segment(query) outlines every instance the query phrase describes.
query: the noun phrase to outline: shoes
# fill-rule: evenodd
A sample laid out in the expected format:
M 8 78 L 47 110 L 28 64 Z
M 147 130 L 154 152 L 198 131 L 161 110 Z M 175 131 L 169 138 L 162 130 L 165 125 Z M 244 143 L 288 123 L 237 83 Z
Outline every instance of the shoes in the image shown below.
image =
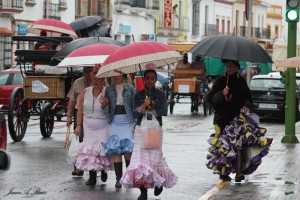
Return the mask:
M 87 182 L 86 181 L 86 185 L 92 185 L 90 186 L 96 185 L 97 173 L 96 171 L 89 171 L 89 174 L 90 176 Z
M 241 175 L 235 177 L 235 182 L 242 182 L 240 181 L 245 180 L 245 176 L 241 174 Z
M 85 171 L 75 170 L 73 172 L 72 170 L 72 175 L 75 176 L 83 176 L 84 172 Z
M 102 182 L 106 182 L 108 177 L 107 173 L 103 170 L 101 172 L 101 180 Z
M 121 188 L 122 187 L 122 183 L 121 185 L 120 180 L 117 180 L 115 184 L 115 188 Z
M 141 193 L 139 197 L 138 196 L 138 200 L 147 200 L 148 199 L 147 190 L 147 189 L 142 186 L 140 189 Z
M 224 181 L 231 181 L 232 180 L 230 176 L 228 175 L 220 175 L 220 179 Z
M 159 196 L 163 190 L 163 186 L 162 185 L 159 189 L 159 187 L 155 187 L 154 190 L 154 194 L 155 196 Z

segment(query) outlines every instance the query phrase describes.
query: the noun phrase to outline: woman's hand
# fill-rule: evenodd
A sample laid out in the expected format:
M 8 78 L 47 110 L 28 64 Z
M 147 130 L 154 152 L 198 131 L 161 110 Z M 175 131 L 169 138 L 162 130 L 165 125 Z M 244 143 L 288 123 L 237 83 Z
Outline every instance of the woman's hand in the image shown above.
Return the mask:
M 148 107 L 149 107 L 151 102 L 149 97 L 146 97 L 144 100 L 143 104 L 141 105 L 142 109 L 143 110 L 144 110 Z
M 81 132 L 81 126 L 83 125 L 77 125 L 75 130 L 75 134 L 76 136 L 80 136 Z
M 72 117 L 71 116 L 67 116 L 67 127 L 71 127 L 70 126 L 72 123 Z
M 99 100 L 100 105 L 101 103 L 102 108 L 104 108 L 108 105 L 109 101 L 108 99 L 104 97 L 100 97 Z
M 225 87 L 223 90 L 223 95 L 225 96 L 229 94 L 229 89 L 231 88 Z
M 249 112 L 249 108 L 248 108 L 245 106 L 244 105 L 241 109 L 241 112 L 244 113 L 248 113 Z

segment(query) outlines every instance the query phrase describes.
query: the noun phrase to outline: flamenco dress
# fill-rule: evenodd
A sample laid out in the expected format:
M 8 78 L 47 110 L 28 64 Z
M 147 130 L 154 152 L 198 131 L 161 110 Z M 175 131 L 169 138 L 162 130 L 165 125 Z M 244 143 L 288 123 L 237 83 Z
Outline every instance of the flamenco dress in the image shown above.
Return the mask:
M 108 137 L 107 128 L 108 130 L 108 122 L 107 117 L 99 102 L 99 100 L 101 93 L 94 99 L 92 91 L 93 91 L 92 87 L 88 87 L 86 91 L 84 99 L 83 116 L 83 125 L 84 135 L 83 142 L 79 143 L 78 149 L 78 157 L 75 165 L 78 169 L 88 171 L 104 171 L 106 172 L 114 169 L 113 165 L 113 161 L 111 157 L 105 155 L 105 151 L 101 144 L 102 141 L 106 141 Z
M 262 163 L 262 158 L 268 154 L 273 139 L 265 136 L 267 130 L 259 126 L 259 118 L 256 114 L 252 113 L 248 114 L 240 113 L 239 116 L 235 117 L 231 123 L 226 126 L 222 134 L 218 130 L 216 127 L 216 133 L 212 134 L 207 142 L 211 145 L 208 150 L 207 161 L 206 166 L 211 169 L 216 173 L 225 176 L 231 173 L 236 173 L 237 169 L 237 149 L 243 149 L 243 159 L 242 174 L 247 175 L 253 173 L 258 167 Z

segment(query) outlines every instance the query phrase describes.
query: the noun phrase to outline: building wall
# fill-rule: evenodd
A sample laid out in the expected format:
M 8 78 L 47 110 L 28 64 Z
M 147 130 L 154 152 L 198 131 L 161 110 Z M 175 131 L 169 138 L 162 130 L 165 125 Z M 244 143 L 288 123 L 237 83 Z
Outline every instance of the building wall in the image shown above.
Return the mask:
M 127 44 L 132 43 L 133 41 L 132 34 L 134 35 L 134 39 L 136 42 L 144 40 L 146 40 L 146 35 L 148 36 L 147 40 L 151 41 L 155 33 L 155 29 L 154 18 L 150 17 L 145 17 L 117 12 L 115 11 L 113 15 L 112 28 L 112 37 L 119 41 L 123 42 Z M 153 38 L 154 42 L 155 38 Z
M 218 32 L 222 33 L 223 28 L 222 23 L 222 19 L 226 20 L 224 25 L 225 25 L 224 29 L 225 34 L 230 34 L 233 32 L 232 23 L 233 25 L 232 12 L 232 5 L 228 4 L 227 4 L 216 2 L 215 5 L 215 21 L 217 21 L 217 17 L 219 17 L 219 20 L 220 24 Z

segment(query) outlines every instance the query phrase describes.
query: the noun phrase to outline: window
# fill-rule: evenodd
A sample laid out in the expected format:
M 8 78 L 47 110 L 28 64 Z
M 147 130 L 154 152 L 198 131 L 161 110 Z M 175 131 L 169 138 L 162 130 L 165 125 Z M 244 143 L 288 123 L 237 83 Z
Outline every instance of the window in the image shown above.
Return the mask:
M 7 83 L 7 81 L 10 74 L 0 74 L 0 86 L 8 84 Z
M 22 74 L 15 74 L 13 80 L 12 85 L 22 85 L 23 83 L 23 79 Z
M 0 35 L 0 71 L 11 67 L 11 58 L 10 41 L 10 36 Z
M 194 3 L 193 4 L 193 10 L 192 25 L 193 23 L 192 28 L 192 35 L 199 35 L 199 31 L 200 17 L 200 2 L 196 2 Z
M 262 88 L 266 89 L 273 88 L 285 88 L 285 85 L 282 83 L 281 83 L 280 79 L 252 79 L 250 83 L 250 88 Z

